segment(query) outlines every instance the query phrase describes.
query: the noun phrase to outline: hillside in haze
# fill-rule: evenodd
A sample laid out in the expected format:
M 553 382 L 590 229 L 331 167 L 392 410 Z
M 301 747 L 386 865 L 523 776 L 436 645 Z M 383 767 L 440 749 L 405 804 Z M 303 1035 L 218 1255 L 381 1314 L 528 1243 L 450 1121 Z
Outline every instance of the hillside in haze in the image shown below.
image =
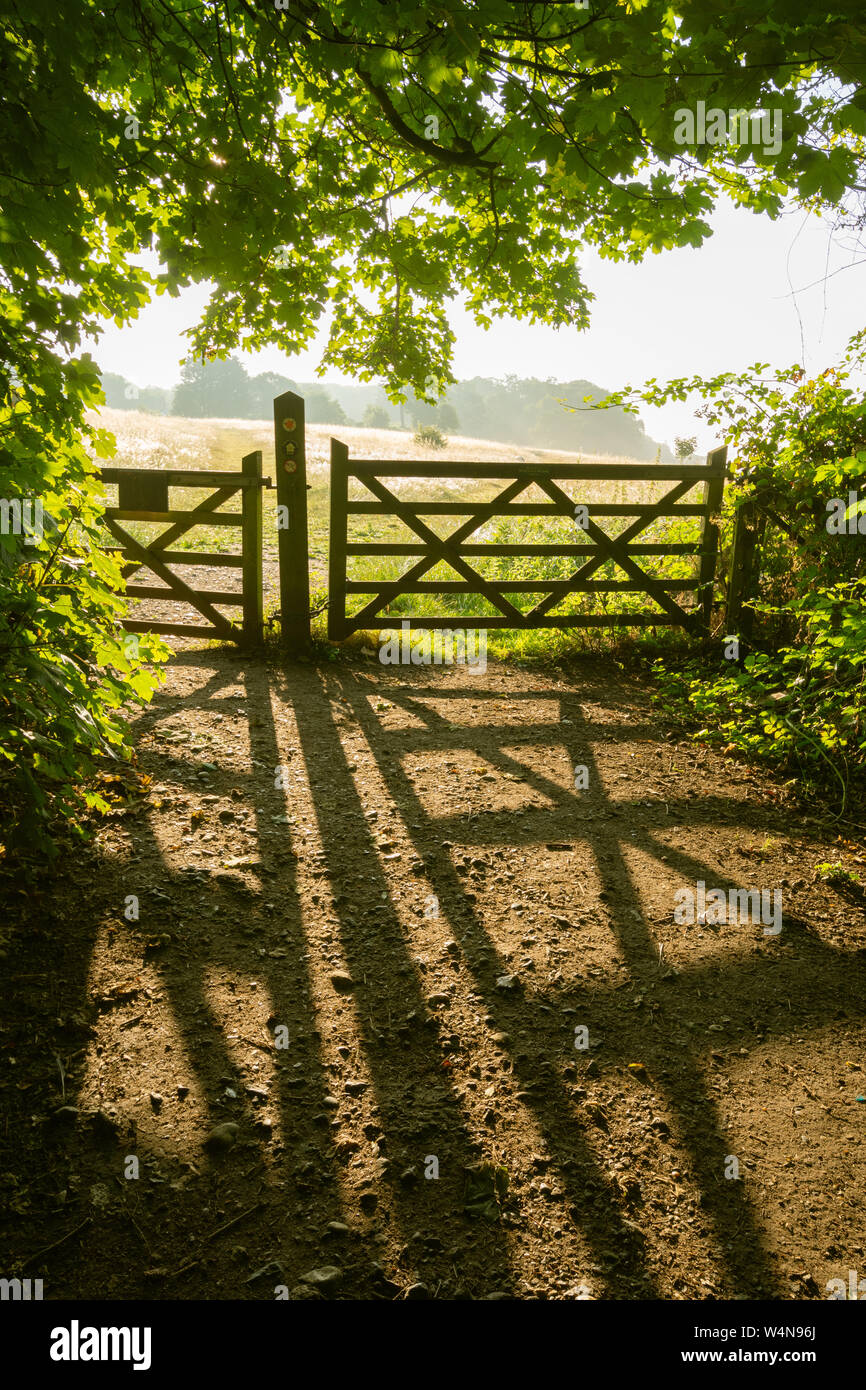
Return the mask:
M 584 398 L 602 399 L 606 389 L 585 379 L 566 382 L 509 376 L 503 379 L 477 377 L 455 383 L 434 406 L 411 395 L 402 406 L 390 403 L 381 385 L 297 382 L 270 371 L 250 377 L 241 362 L 232 358 L 222 361 L 185 363 L 179 384 L 173 388 L 139 387 L 114 372 L 102 373 L 108 407 L 195 419 L 270 419 L 273 398 L 290 388 L 304 397 L 308 424 L 355 424 L 375 428 L 413 428 L 419 424 L 435 424 L 445 433 L 506 443 L 514 446 L 629 457 L 641 461 L 672 461 L 670 448 L 649 438 L 640 419 L 618 408 L 599 412 L 584 408 L 572 413 L 562 404 L 584 407 Z

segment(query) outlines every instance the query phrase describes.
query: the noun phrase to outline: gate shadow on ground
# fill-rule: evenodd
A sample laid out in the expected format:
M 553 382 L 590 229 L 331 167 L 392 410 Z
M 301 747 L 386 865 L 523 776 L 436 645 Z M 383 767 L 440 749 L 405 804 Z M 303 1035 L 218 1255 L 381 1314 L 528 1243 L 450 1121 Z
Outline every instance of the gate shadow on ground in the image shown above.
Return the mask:
M 574 764 L 589 764 L 591 793 L 584 798 L 527 769 L 501 748 L 515 742 L 515 726 L 454 724 L 429 707 L 425 700 L 482 701 L 491 693 L 484 688 L 436 689 L 410 694 L 400 685 L 379 678 L 370 688 L 413 717 L 420 729 L 384 731 L 364 693 L 336 675 L 323 677 L 324 693 L 339 694 L 350 704 L 416 852 L 426 859 L 430 888 L 439 902 L 497 1032 L 532 1037 L 528 1056 L 513 1055 L 514 1070 L 568 1196 L 573 1220 L 580 1225 L 602 1267 L 608 1296 L 635 1297 L 635 1283 L 642 1285 L 642 1296 L 653 1296 L 653 1280 L 646 1270 L 644 1241 L 620 1210 L 615 1190 L 576 1125 L 568 1091 L 544 1072 L 550 1057 L 562 1056 L 571 1024 L 563 1028 L 563 1010 L 579 1006 L 580 1020 L 605 1029 L 604 1050 L 596 1059 L 602 1069 L 639 1061 L 655 1079 L 678 1121 L 716 1256 L 737 1293 L 780 1297 L 783 1289 L 764 1244 L 758 1217 L 742 1183 L 723 1179 L 730 1148 L 706 1085 L 698 1049 L 692 1042 L 676 1043 L 677 1021 L 687 1009 L 701 1032 L 725 1014 L 740 1046 L 754 1045 L 753 1016 L 767 1010 L 769 999 L 785 1005 L 807 977 L 854 999 L 850 957 L 798 932 L 783 928 L 782 963 L 755 979 L 753 963 L 740 960 L 682 970 L 661 992 L 668 995 L 646 1036 L 642 1055 L 636 1059 L 616 1043 L 616 1000 L 602 989 L 536 990 L 519 1002 L 504 997 L 496 982 L 510 967 L 497 953 L 447 854 L 436 853 L 437 842 L 532 849 L 548 840 L 584 841 L 591 848 L 610 907 L 610 926 L 635 988 L 659 981 L 657 946 L 642 916 L 640 898 L 623 853 L 623 837 L 605 816 L 622 816 L 630 824 L 653 820 L 636 800 L 614 801 L 603 791 L 591 748 L 598 729 L 581 714 L 580 696 L 572 691 L 559 702 L 574 727 L 554 734 Z M 401 759 L 423 751 L 469 750 L 503 772 L 517 772 L 552 803 L 548 811 L 430 818 Z M 673 808 L 692 824 L 739 812 L 750 829 L 762 828 L 763 812 L 716 796 Z M 742 886 L 703 862 L 665 847 L 669 868 L 693 883 L 700 877 L 724 890 Z M 649 855 L 661 854 L 652 830 L 671 822 L 659 812 L 653 826 L 640 825 L 633 843 Z M 551 725 L 521 724 L 520 741 L 550 741 Z M 339 845 L 324 825 L 330 858 L 338 871 Z M 632 741 L 641 731 L 632 722 L 615 736 Z M 802 1031 L 795 1004 L 789 1026 Z M 351 794 L 351 775 L 344 770 L 346 793 Z M 538 1008 L 553 1005 L 553 1021 Z M 815 1027 L 815 1010 L 810 999 L 809 1023 Z M 610 741 L 610 723 L 602 731 Z
M 278 693 L 293 713 L 322 854 L 321 869 L 333 903 L 332 919 L 340 940 L 340 959 L 354 982 L 350 1003 L 341 1003 L 340 1027 L 358 1050 L 371 1085 L 373 1122 L 383 1135 L 376 1143 L 387 1164 L 379 1173 L 379 1205 L 390 1228 L 381 1235 L 406 1240 L 406 1267 L 419 1267 L 432 1254 L 446 1255 L 431 1202 L 419 1199 L 419 1192 L 436 1191 L 452 1211 L 462 1204 L 462 1172 L 484 1156 L 480 1143 L 470 1135 L 432 1032 L 419 977 L 409 953 L 407 940 L 391 899 L 389 879 L 378 856 L 373 826 L 365 817 L 356 784 L 347 768 L 337 729 L 312 669 L 307 673 L 321 698 L 310 717 L 293 698 L 291 684 L 281 691 L 272 688 L 265 667 L 255 665 L 246 672 L 247 692 L 270 710 L 272 693 Z M 468 1246 L 482 1246 L 487 1285 L 506 1291 L 512 1286 L 507 1236 L 497 1227 L 481 1223 L 466 1236 Z M 456 1168 L 434 1184 L 418 1179 L 419 1162 L 445 1129 Z M 273 766 L 286 762 L 272 720 L 253 739 L 253 756 Z M 355 823 L 350 856 L 333 815 L 333 800 Z M 349 883 L 362 857 L 368 858 L 366 878 L 361 894 Z M 358 1223 L 360 1190 L 344 1187 L 351 1209 L 346 1218 Z M 447 1259 L 460 1269 L 460 1250 L 452 1247 Z M 355 919 L 368 913 L 376 915 L 373 927 Z M 418 1023 L 407 1031 L 401 1022 L 407 1015 Z M 394 1064 L 394 1050 L 399 1048 L 399 1064 Z
M 131 1209 L 145 1229 L 163 1228 L 143 1262 L 139 1244 L 125 1231 L 95 1219 L 76 1247 L 59 1252 L 54 1279 L 71 1279 L 77 1294 L 89 1293 L 87 1266 L 108 1259 L 123 1272 L 123 1296 L 196 1297 L 212 1291 L 202 1233 L 260 1199 L 263 1213 L 241 1230 L 258 1263 L 277 1256 L 291 1285 L 304 1270 L 335 1260 L 345 1271 L 345 1292 L 360 1297 L 391 1296 L 372 1262 L 379 1260 L 405 1281 L 432 1249 L 436 1264 L 460 1263 L 460 1250 L 446 1252 L 402 1168 L 412 1166 L 425 1126 L 406 1134 L 408 1091 L 421 1084 L 435 1129 L 446 1128 L 459 1171 L 481 1158 L 481 1147 L 467 1132 L 438 1051 L 422 1021 L 426 1009 L 397 918 L 386 905 L 388 882 L 375 855 L 375 840 L 357 805 L 356 852 L 362 831 L 371 855 L 369 896 L 377 904 L 375 970 L 362 929 L 356 928 L 348 909 L 341 921 L 344 961 L 358 983 L 350 998 L 328 1000 L 342 1010 L 338 1025 L 370 1079 L 379 1155 L 375 1181 L 353 1182 L 349 1166 L 362 1146 L 342 1119 L 335 1133 L 332 1092 L 337 1085 L 332 1038 L 323 1039 L 321 985 L 308 965 L 310 942 L 298 891 L 298 844 L 288 827 L 274 830 L 275 814 L 293 809 L 286 790 L 274 786 L 274 772 L 297 752 L 296 740 L 279 737 L 272 713 L 272 687 L 264 664 L 208 652 L 180 652 L 172 664 L 201 674 L 201 684 L 183 700 L 183 714 L 229 714 L 242 700 L 249 717 L 251 772 L 217 769 L 201 784 L 201 762 L 175 751 L 170 756 L 148 750 L 139 762 L 154 778 L 196 798 L 204 793 L 236 797 L 254 813 L 257 862 L 234 873 L 174 869 L 147 816 L 128 826 L 139 867 L 103 862 L 99 916 L 119 911 L 127 893 L 140 897 L 140 929 L 147 937 L 171 927 L 173 943 L 148 957 L 181 1042 L 187 1084 L 205 1099 L 208 1119 L 192 1143 L 176 1145 L 172 1157 L 193 1162 L 202 1174 L 178 1199 L 166 1192 Z M 261 1111 L 245 1095 L 253 1054 L 230 1036 L 231 1021 L 215 1009 L 210 988 L 221 974 L 255 979 L 269 1004 L 272 1026 L 288 1021 L 291 1046 L 272 1070 L 278 1142 L 270 1145 L 256 1123 Z M 512 1287 L 507 1235 L 497 1225 L 474 1225 L 468 1243 L 483 1247 L 484 1279 L 501 1291 Z M 336 734 L 322 701 L 301 732 L 300 749 L 313 789 Z M 200 1146 L 208 1125 L 230 1120 L 240 1123 L 239 1147 L 227 1158 L 207 1157 Z M 318 817 L 324 856 L 320 875 L 332 885 L 346 866 L 313 790 L 311 808 Z M 418 1034 L 400 1041 L 401 1067 L 389 1064 L 396 1011 L 417 1013 Z M 151 731 L 178 709 L 160 693 L 136 723 L 136 735 Z M 133 1136 L 120 1146 L 147 1164 L 165 1159 L 160 1144 Z M 327 1224 L 335 1221 L 350 1224 L 348 1245 L 327 1245 Z M 147 1283 L 141 1276 L 141 1263 L 164 1264 L 168 1279 Z M 241 1174 L 231 1165 L 242 1149 L 264 1160 Z M 88 1007 L 88 968 L 78 973 L 76 1006 Z M 236 928 L 214 949 L 216 915 Z M 454 1175 L 440 1184 L 460 1204 Z M 264 1296 L 246 1289 L 239 1277 L 231 1296 Z M 351 806 L 354 789 L 350 779 L 338 790 Z M 373 1212 L 359 1202 L 364 1191 L 377 1198 Z M 91 1180 L 101 1165 L 87 1164 Z M 227 1086 L 238 1098 L 225 1100 Z
M 206 1115 L 193 1140 L 164 1146 L 135 1136 L 135 1122 L 121 1124 L 116 1143 L 101 1144 L 102 1158 L 95 1155 L 85 1128 L 77 1151 L 67 1140 L 66 1153 L 89 1177 L 121 1178 L 123 1154 L 133 1153 L 141 1160 L 143 1182 L 120 1182 L 123 1209 L 135 1229 L 94 1211 L 80 1240 L 61 1247 L 52 1258 L 50 1287 L 69 1296 L 170 1298 L 206 1296 L 215 1292 L 208 1268 L 215 1254 L 207 1233 L 263 1197 L 267 1216 L 238 1231 L 263 1259 L 273 1258 L 275 1237 L 294 1227 L 294 1260 L 285 1264 L 289 1280 L 316 1263 L 317 1234 L 328 1221 L 343 1218 L 334 1152 L 318 1121 L 331 1085 L 318 1048 L 317 1014 L 304 961 L 306 941 L 295 889 L 294 859 L 279 855 L 279 867 L 271 860 L 260 778 L 222 769 L 201 786 L 201 763 L 179 755 L 148 753 L 138 759 L 157 783 L 165 779 L 190 794 L 237 789 L 256 812 L 259 883 L 253 890 L 238 873 L 216 876 L 173 869 L 158 843 L 148 816 L 129 824 L 137 864 L 125 866 L 104 858 L 90 944 L 95 946 L 107 916 L 119 922 L 127 893 L 140 900 L 139 929 L 146 939 L 169 927 L 174 942 L 145 960 L 158 973 L 183 1050 L 183 1078 L 193 1095 L 203 1096 Z M 275 1017 L 293 1019 L 288 1066 L 273 1068 L 279 1150 L 292 1156 L 279 1179 L 248 1159 L 271 1150 L 257 1125 L 258 1113 L 243 1088 L 256 1078 L 238 1054 L 260 1055 L 229 1038 L 229 1024 L 216 1013 L 208 987 L 221 970 L 261 981 Z M 184 711 L 224 713 L 240 702 L 230 691 L 245 674 L 232 653 L 179 652 L 171 664 L 202 672 L 202 685 L 183 704 Z M 92 1010 L 89 954 L 61 966 L 64 1001 L 69 1012 Z M 240 1141 L 230 1157 L 208 1156 L 202 1145 L 210 1126 L 229 1121 L 240 1122 Z M 284 968 L 259 954 L 262 940 L 273 947 L 264 904 L 279 892 Z M 201 1175 L 177 1198 L 167 1187 L 165 1159 L 191 1162 Z M 160 692 L 134 725 L 137 738 L 177 708 Z M 262 1297 L 261 1284 L 250 1291 L 240 1267 L 222 1297 Z M 217 954 L 211 939 L 216 914 L 237 927 Z M 272 727 L 256 739 L 256 751 L 274 764 L 276 752 Z M 147 1185 L 153 1164 L 162 1174 L 157 1191 Z M 142 1275 L 146 1265 L 163 1267 L 158 1279 Z M 274 1274 L 264 1295 L 270 1298 L 282 1275 Z M 66 1099 L 77 1105 L 76 1085 L 69 1083 Z M 147 1061 L 136 1080 L 147 1088 Z M 129 1047 L 131 1034 L 120 1032 L 118 1042 Z M 235 1162 L 247 1150 L 243 1174 Z M 237 1102 L 226 1099 L 227 1088 L 236 1091 Z M 49 1243 L 42 1231 L 36 1250 Z M 178 1111 L 179 1130 L 188 1117 Z M 105 1268 L 118 1272 L 106 1282 Z M 70 1225 L 65 1212 L 57 1225 Z M 300 1072 L 303 1095 L 295 1086 Z
M 572 725 L 520 724 L 520 743 L 563 747 L 571 762 L 589 765 L 591 791 L 581 797 L 514 758 L 515 725 L 453 723 L 434 708 L 435 701 L 484 702 L 492 692 L 483 686 L 407 688 L 377 668 L 358 674 L 306 666 L 273 672 L 262 662 L 220 652 L 178 652 L 173 664 L 201 677 L 182 710 L 226 714 L 244 700 L 253 770 L 241 774 L 226 766 L 210 774 L 208 789 L 252 808 L 258 859 L 241 873 L 199 875 L 173 869 L 146 816 L 129 828 L 142 869 L 105 863 L 93 929 L 140 881 L 149 928 L 167 911 L 148 892 L 156 884 L 186 925 L 173 944 L 152 959 L 212 1123 L 235 1118 L 254 1167 L 243 1174 L 191 1151 L 203 1174 L 183 1196 L 159 1195 L 146 1209 L 166 1227 L 147 1252 L 184 1266 L 178 1247 L 203 1256 L 185 1275 L 158 1286 L 142 1281 L 139 1239 L 101 1221 L 52 1257 L 54 1273 L 86 1296 L 88 1255 L 109 1256 L 126 1269 L 123 1297 L 196 1297 L 214 1291 L 201 1232 L 260 1199 L 264 1214 L 243 1234 L 256 1259 L 281 1258 L 289 1284 L 306 1268 L 326 1261 L 322 1229 L 330 1220 L 348 1223 L 352 1232 L 340 1255 L 349 1297 L 376 1296 L 370 1258 L 391 1259 L 392 1273 L 438 1281 L 444 1295 L 518 1290 L 520 1220 L 489 1222 L 466 1218 L 463 1171 L 497 1155 L 496 1140 L 469 1121 L 455 1065 L 466 1050 L 428 1004 L 413 947 L 331 706 L 338 700 L 361 732 L 405 836 L 424 865 L 416 891 L 435 894 L 493 1032 L 527 1040 L 501 1047 L 567 1202 L 570 1224 L 583 1240 L 608 1298 L 658 1297 L 647 1238 L 623 1209 L 621 1192 L 602 1164 L 555 1059 L 569 1055 L 574 1014 L 605 1039 L 594 1060 L 603 1074 L 631 1062 L 643 1062 L 677 1120 L 717 1259 L 736 1292 L 759 1297 L 783 1294 L 745 1186 L 721 1180 L 729 1145 L 707 1087 L 698 1044 L 677 1034 L 684 1011 L 703 1029 L 724 1013 L 740 1047 L 754 1046 L 753 1016 L 792 997 L 805 976 L 863 1013 L 849 956 L 800 931 L 784 929 L 773 971 L 760 976 L 742 958 L 688 968 L 660 983 L 656 947 L 615 819 L 635 830 L 630 846 L 659 859 L 662 811 L 605 793 L 593 756 L 594 741 L 654 736 L 652 724 L 599 725 L 584 716 L 580 691 L 509 694 L 516 707 L 539 698 L 555 699 Z M 635 989 L 654 983 L 659 1003 L 637 1059 L 617 1041 L 618 999 L 605 984 L 554 985 L 505 996 L 496 981 L 510 972 L 442 841 L 523 849 L 565 839 L 589 847 L 608 902 L 609 930 Z M 549 803 L 518 816 L 506 811 L 431 817 L 403 761 L 421 748 L 426 752 L 470 751 L 503 773 L 517 773 Z M 272 1021 L 291 1020 L 291 1047 L 284 1061 L 271 1049 L 275 1140 L 256 1127 L 261 1112 L 244 1092 L 251 1070 L 209 990 L 216 970 L 256 978 L 270 1002 Z M 329 890 L 315 917 L 332 924 L 354 990 L 336 1001 L 327 992 L 328 966 L 310 957 L 308 894 L 312 875 Z M 320 852 L 302 854 L 297 828 L 274 829 L 274 816 L 293 807 L 272 773 L 298 753 Z M 329 1119 L 331 1090 L 343 1081 L 338 1040 L 368 1080 L 373 1139 L 360 1133 L 360 1107 L 340 1101 L 339 1126 Z M 694 825 L 737 813 L 752 830 L 765 829 L 765 812 L 715 795 L 673 808 Z M 200 795 L 199 761 L 149 752 L 143 760 L 155 776 Z M 666 844 L 667 871 L 725 887 L 740 885 Z M 414 720 L 414 729 L 384 729 L 370 702 L 380 694 Z M 445 1148 L 449 1159 L 436 1183 L 405 1173 Z M 802 1030 L 835 1016 L 831 1006 L 816 1014 L 814 996 L 807 1011 L 793 1008 L 790 1025 Z M 160 694 L 137 722 L 138 731 L 151 730 L 173 709 Z M 214 906 L 238 926 L 213 949 Z M 87 971 L 82 966 L 71 981 L 76 1003 L 87 1004 Z M 221 1296 L 272 1297 L 225 1283 Z M 361 1207 L 363 1192 L 376 1196 L 375 1212 Z M 226 1082 L 239 1092 L 237 1103 L 224 1101 Z M 377 1166 L 362 1139 L 379 1147 Z

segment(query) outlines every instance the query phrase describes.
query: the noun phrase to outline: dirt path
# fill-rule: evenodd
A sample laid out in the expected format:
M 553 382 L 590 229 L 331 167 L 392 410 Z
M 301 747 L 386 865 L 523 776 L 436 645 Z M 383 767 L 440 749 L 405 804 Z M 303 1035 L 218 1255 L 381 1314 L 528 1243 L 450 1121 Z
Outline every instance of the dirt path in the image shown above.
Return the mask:
M 272 1298 L 283 1288 L 294 1297 L 827 1298 L 826 1281 L 864 1268 L 866 924 L 863 907 L 812 876 L 817 861 L 863 864 L 861 848 L 798 809 L 779 786 L 716 753 L 676 742 L 640 681 L 592 663 L 561 679 L 493 665 L 488 670 L 381 667 L 377 661 L 281 667 L 190 643 L 179 645 L 164 692 L 136 724 L 139 767 L 151 785 L 104 822 L 95 847 L 68 857 L 50 884 L 33 886 L 29 919 L 1 963 L 4 1134 L 0 1135 L 4 1270 L 45 1278 L 45 1297 Z M 676 923 L 675 892 L 700 880 L 710 887 L 781 890 L 784 916 L 778 936 L 752 921 Z M 575 789 L 575 765 L 587 766 L 588 788 Z

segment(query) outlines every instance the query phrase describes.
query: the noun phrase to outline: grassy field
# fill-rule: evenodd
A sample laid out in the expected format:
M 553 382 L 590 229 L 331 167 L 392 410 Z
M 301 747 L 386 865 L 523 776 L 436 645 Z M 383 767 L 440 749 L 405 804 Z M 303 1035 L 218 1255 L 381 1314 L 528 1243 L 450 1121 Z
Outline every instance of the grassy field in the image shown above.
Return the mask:
M 196 420 L 103 409 L 99 420 L 118 440 L 114 466 L 237 470 L 244 455 L 260 448 L 266 476 L 274 477 L 272 422 L 223 419 Z M 432 457 L 428 446 L 417 446 L 411 432 L 322 424 L 307 427 L 307 457 L 311 588 L 319 604 L 326 598 L 329 500 L 329 439 L 333 436 L 343 441 L 355 458 L 423 460 Z M 527 609 L 545 595 L 544 580 L 565 578 L 576 567 L 574 558 L 563 556 L 509 557 L 472 558 L 473 566 L 488 579 L 539 581 L 538 591 L 509 595 L 518 608 Z M 501 543 L 573 543 L 583 538 L 568 518 L 500 517 L 479 528 L 472 540 Z M 435 458 L 445 464 L 461 461 L 574 463 L 578 455 L 453 436 Z M 515 655 L 552 654 L 578 646 L 610 646 L 609 636 L 598 630 L 572 634 L 546 630 L 521 633 L 490 633 L 490 648 Z M 506 480 L 388 479 L 390 489 L 404 500 L 443 499 L 484 502 L 496 495 Z M 487 615 L 495 611 L 483 598 L 470 593 L 408 595 L 388 607 L 387 618 L 398 619 L 405 614 L 453 613 L 457 626 L 461 614 Z M 671 483 L 643 481 L 568 483 L 564 489 L 578 502 L 648 502 L 660 497 Z M 572 595 L 557 606 L 556 612 L 635 612 L 656 607 L 641 593 L 600 593 Z M 397 517 L 350 517 L 349 541 L 398 541 L 413 539 L 409 530 Z M 240 540 L 234 529 L 201 525 L 188 532 L 174 548 L 218 552 L 237 550 Z M 415 557 L 381 556 L 349 558 L 349 578 L 392 580 L 407 569 Z M 687 542 L 699 537 L 699 519 L 674 517 L 657 521 L 644 532 L 641 540 Z M 643 558 L 646 569 L 660 579 L 689 581 L 696 562 L 691 556 Z M 265 567 L 277 560 L 276 492 L 263 491 Z M 170 489 L 171 508 L 189 508 L 202 500 L 202 489 Z M 437 534 L 447 536 L 465 518 L 425 517 L 425 523 Z M 613 536 L 632 523 L 633 517 L 599 519 L 603 529 Z M 594 574 L 594 580 L 615 581 L 625 577 L 610 560 Z M 143 540 L 163 529 L 155 524 L 127 523 L 131 532 Z M 440 564 L 425 575 L 425 580 L 457 578 L 449 566 Z M 633 459 L 579 455 L 581 463 L 632 463 Z M 350 595 L 349 611 L 358 611 L 372 595 Z M 531 487 L 520 500 L 548 501 L 537 489 Z M 365 488 L 356 483 L 350 495 L 370 500 Z M 240 511 L 239 493 L 222 510 Z M 116 488 L 106 489 L 110 503 L 116 501 Z M 682 500 L 701 501 L 697 491 Z

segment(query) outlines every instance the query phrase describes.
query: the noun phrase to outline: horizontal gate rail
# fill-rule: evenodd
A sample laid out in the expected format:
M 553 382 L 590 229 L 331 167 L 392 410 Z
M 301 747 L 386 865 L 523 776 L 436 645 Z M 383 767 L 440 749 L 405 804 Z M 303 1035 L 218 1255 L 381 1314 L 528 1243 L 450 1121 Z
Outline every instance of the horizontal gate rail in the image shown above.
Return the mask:
M 404 502 L 405 510 L 415 515 L 472 515 L 477 512 L 479 504 L 472 502 L 413 502 Z M 656 513 L 653 504 L 617 504 L 585 503 L 589 515 L 616 516 Z M 508 505 L 507 514 L 533 516 L 563 516 L 562 507 L 552 503 L 515 503 Z M 350 501 L 347 506 L 350 514 L 387 515 L 392 513 L 392 506 L 383 503 Z M 704 516 L 706 510 L 705 503 L 696 504 L 674 504 L 664 509 L 663 515 Z
M 459 545 L 460 553 L 466 555 L 501 555 L 510 556 L 533 555 L 596 555 L 599 547 L 589 544 L 525 544 L 473 543 Z M 416 543 L 371 543 L 347 543 L 344 550 L 347 555 L 359 554 L 380 555 L 427 554 L 428 546 Z M 629 555 L 700 555 L 704 553 L 699 542 L 691 543 L 650 543 L 634 546 L 628 545 Z
M 212 626 L 181 623 L 163 622 L 155 620 L 137 620 L 127 619 L 122 623 L 125 630 L 131 632 L 147 632 L 162 635 L 193 636 L 214 639 L 217 634 Z M 230 640 L 237 640 L 240 634 L 233 628 Z
M 432 479 L 456 478 L 519 479 L 531 483 L 553 476 L 564 479 L 662 481 L 691 480 L 692 484 L 706 480 L 709 474 L 716 472 L 716 465 L 632 464 L 592 465 L 588 464 L 534 464 L 483 462 L 446 463 L 436 460 L 425 461 L 363 458 L 351 460 L 350 475 L 362 479 L 367 472 L 379 477 L 428 477 Z
M 720 510 L 726 472 L 726 449 L 712 451 L 706 465 L 574 464 L 527 464 L 351 459 L 344 443 L 331 439 L 331 523 L 329 577 L 329 638 L 340 641 L 355 631 L 407 622 L 411 628 L 511 628 L 681 625 L 691 631 L 707 630 L 711 619 L 718 539 L 714 518 Z M 574 521 L 576 507 L 586 507 L 581 526 L 585 542 L 508 544 L 471 539 L 492 517 L 565 517 Z M 382 479 L 494 479 L 505 484 L 495 497 L 486 501 L 402 500 Z M 500 580 L 482 574 L 468 561 L 499 556 L 586 557 L 568 577 Z M 384 612 L 400 595 L 434 593 L 476 593 L 498 611 L 489 615 L 414 616 Z M 671 484 L 659 500 L 630 503 L 587 502 L 568 496 L 556 480 L 665 482 Z M 659 611 L 562 615 L 550 611 L 571 593 L 641 592 L 656 603 Z M 360 542 L 347 539 L 351 516 L 391 516 L 403 522 L 414 538 L 405 541 Z M 347 559 L 352 556 L 420 556 L 398 579 L 364 580 L 347 578 Z M 701 539 L 694 542 L 650 542 L 640 535 L 653 522 L 666 517 L 701 517 Z M 657 578 L 635 561 L 641 556 L 691 556 L 699 562 L 699 575 L 676 580 Z M 449 536 L 439 536 L 423 522 L 422 516 L 467 517 Z M 619 535 L 610 536 L 594 522 L 593 517 L 634 517 Z M 593 573 L 611 560 L 627 578 L 620 580 L 592 580 Z M 441 562 L 455 570 L 459 579 L 436 581 L 422 577 Z M 518 609 L 507 594 L 545 594 L 528 612 Z M 346 615 L 346 596 L 354 593 L 375 595 L 358 612 Z M 698 595 L 698 607 L 685 609 L 672 595 L 692 592 Z M 349 498 L 349 479 L 355 479 L 367 489 L 368 499 Z M 546 502 L 528 501 L 520 495 L 534 485 L 548 496 Z M 699 482 L 705 484 L 701 502 L 681 501 Z
M 523 616 L 519 625 L 509 617 L 498 615 L 468 616 L 456 613 L 448 615 L 384 617 L 374 625 L 384 631 L 398 629 L 402 623 L 408 622 L 411 629 L 513 629 L 554 628 L 558 629 L 613 626 L 622 627 L 635 627 L 679 625 L 681 620 L 662 613 L 624 613 L 573 615 L 544 615 L 533 619 L 531 614 Z
M 261 486 L 255 475 L 238 472 L 212 471 L 193 469 L 133 469 L 121 467 L 101 467 L 100 472 L 103 483 L 122 485 L 132 480 L 133 475 L 147 474 L 147 482 L 156 479 L 165 486 L 178 487 L 205 486 L 220 489 L 230 485 L 233 492 L 245 488 Z
M 149 511 L 137 509 L 109 507 L 105 509 L 105 516 L 117 520 L 132 520 L 156 523 L 173 523 L 189 521 L 193 524 L 202 524 L 205 520 L 209 526 L 226 527 L 240 527 L 242 523 L 242 514 L 227 514 L 208 512 L 202 514 L 195 511 Z
M 631 581 L 599 581 L 587 580 L 576 586 L 567 579 L 557 580 L 540 578 L 531 580 L 494 580 L 500 591 L 533 593 L 555 589 L 565 592 L 616 592 L 643 591 L 643 583 Z M 416 581 L 401 584 L 401 593 L 450 592 L 478 592 L 477 586 L 469 581 Z M 660 587 L 679 592 L 702 587 L 699 579 L 655 580 Z M 345 586 L 348 593 L 377 592 L 381 586 L 381 581 L 369 580 L 359 581 L 347 580 Z
M 104 523 L 116 544 L 110 547 L 120 560 L 126 581 L 125 595 L 132 600 L 185 603 L 208 621 L 209 625 L 129 618 L 122 623 L 126 631 L 215 638 L 248 643 L 260 640 L 262 631 L 262 488 L 271 482 L 262 477 L 262 455 L 258 450 L 244 458 L 241 472 L 225 472 L 189 469 L 134 469 L 107 467 L 99 469 L 103 483 L 118 486 L 118 504 L 104 509 Z M 208 553 L 169 549 L 173 543 L 197 526 L 240 529 L 242 545 L 241 554 Z M 241 590 L 196 589 L 167 566 L 172 565 L 204 565 L 241 570 Z M 209 488 L 209 495 L 191 509 L 172 509 L 168 502 L 168 488 Z M 120 523 L 129 521 L 163 524 L 169 528 L 147 541 L 134 538 Z M 131 576 L 142 569 L 151 572 L 163 585 L 129 583 Z M 234 513 L 218 512 L 218 507 L 240 492 L 242 511 Z M 239 626 L 217 610 L 215 604 L 243 609 Z

